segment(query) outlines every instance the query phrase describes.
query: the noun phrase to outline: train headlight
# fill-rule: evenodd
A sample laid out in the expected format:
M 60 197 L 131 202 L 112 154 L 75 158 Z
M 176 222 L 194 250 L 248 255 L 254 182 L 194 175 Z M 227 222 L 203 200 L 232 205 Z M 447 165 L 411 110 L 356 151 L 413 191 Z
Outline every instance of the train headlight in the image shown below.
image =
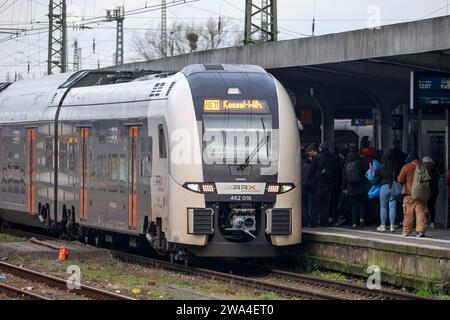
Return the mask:
M 216 193 L 215 186 L 215 184 L 213 183 L 204 183 L 202 184 L 201 185 L 203 194 L 204 193 Z
M 290 191 L 295 188 L 294 184 L 290 183 L 268 183 L 266 187 L 266 193 L 275 194 L 280 194 L 285 193 Z
M 182 186 L 185 187 L 185 188 L 198 193 L 207 193 L 211 194 L 212 193 L 216 193 L 216 188 L 214 183 L 186 183 Z
M 267 187 L 267 193 L 279 193 L 280 186 L 277 184 L 268 184 Z
M 200 192 L 200 184 L 196 183 L 187 183 L 183 186 L 186 188 L 192 191 L 196 192 Z

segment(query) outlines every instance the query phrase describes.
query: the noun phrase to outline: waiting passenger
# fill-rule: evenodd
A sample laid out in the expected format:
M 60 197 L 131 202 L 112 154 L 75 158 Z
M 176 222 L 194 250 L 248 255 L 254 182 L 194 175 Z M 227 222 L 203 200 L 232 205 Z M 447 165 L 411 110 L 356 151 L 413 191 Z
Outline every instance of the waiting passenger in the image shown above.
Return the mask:
M 373 147 L 368 147 L 362 150 L 363 155 L 366 162 L 369 167 L 367 171 L 366 187 L 368 191 L 367 198 L 365 201 L 366 207 L 366 219 L 369 224 L 374 224 L 378 223 L 379 210 L 379 198 L 380 186 L 375 183 L 372 178 L 376 172 L 379 168 L 380 163 L 379 162 L 381 158 L 379 154 Z
M 338 224 L 342 223 L 342 219 L 339 219 L 338 211 L 338 207 L 341 197 L 342 175 L 343 163 L 341 163 L 340 153 L 331 153 L 331 161 L 333 161 L 335 167 L 333 177 L 333 189 L 331 195 L 330 212 L 330 216 L 327 224 L 332 224 L 336 223 Z
M 450 174 L 450 170 L 448 170 L 447 175 L 447 181 L 448 197 L 448 202 L 449 208 L 448 217 L 449 219 L 446 221 L 449 221 L 450 219 Z M 448 223 L 447 227 L 450 227 L 450 223 Z
M 439 186 L 440 174 L 432 158 L 428 156 L 423 158 L 422 162 L 426 169 L 427 169 L 431 179 L 430 184 L 430 197 L 427 204 L 429 215 L 429 222 L 428 226 L 430 230 L 435 228 L 435 217 L 436 211 L 435 207 L 439 192 Z
M 307 225 L 311 225 L 312 221 L 311 210 L 312 212 L 312 199 L 315 189 L 315 179 L 310 178 L 310 173 L 313 159 L 317 156 L 318 152 L 318 148 L 314 145 L 309 145 L 306 150 L 305 158 L 302 164 L 302 207 L 304 211 L 304 217 L 303 222 Z
M 412 195 L 413 189 L 413 183 L 415 176 L 417 177 L 419 173 L 415 174 L 418 169 L 422 176 L 425 170 L 425 175 L 428 174 L 426 169 L 421 166 L 419 158 L 416 153 L 410 153 L 407 158 L 407 164 L 403 166 L 397 179 L 399 183 L 403 184 L 402 194 L 403 196 L 403 214 L 404 212 L 403 229 L 402 234 L 406 237 L 410 235 L 414 220 L 414 215 L 416 218 L 416 230 L 417 234 L 416 237 L 425 237 L 426 219 L 426 211 L 427 213 L 426 203 L 429 197 L 426 196 L 426 190 L 422 190 L 423 194 L 415 196 L 415 199 Z
M 407 156 L 400 148 L 400 144 L 399 140 L 393 140 L 391 150 L 389 151 L 393 168 L 395 176 L 399 175 L 402 168 L 406 163 L 406 160 Z
M 311 169 L 309 176 L 309 179 L 315 179 L 315 190 L 313 195 L 312 216 L 312 227 L 326 225 L 328 222 L 330 211 L 331 194 L 333 187 L 334 176 L 335 170 L 333 161 L 328 148 L 328 144 L 325 142 L 319 146 L 320 151 L 312 162 Z
M 363 228 L 365 224 L 364 216 L 367 187 L 366 189 L 365 172 L 367 171 L 368 165 L 360 155 L 356 147 L 351 147 L 343 170 L 342 185 L 342 189 L 344 193 L 348 198 L 350 202 L 352 214 L 352 227 L 357 228 L 359 224 Z
M 397 202 L 392 193 L 391 190 L 394 178 L 394 173 L 391 158 L 391 154 L 387 152 L 383 157 L 381 165 L 379 169 L 376 174 L 376 179 L 381 186 L 380 193 L 380 217 L 381 223 L 377 230 L 381 232 L 386 232 L 386 224 L 389 211 L 390 232 L 395 232 L 395 228 L 396 210 Z

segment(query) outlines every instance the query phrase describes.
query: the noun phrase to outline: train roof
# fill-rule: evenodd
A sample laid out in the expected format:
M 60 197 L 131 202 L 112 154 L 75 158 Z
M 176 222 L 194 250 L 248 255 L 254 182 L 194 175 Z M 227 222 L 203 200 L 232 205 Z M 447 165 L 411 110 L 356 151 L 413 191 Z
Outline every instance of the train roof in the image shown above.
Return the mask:
M 96 71 L 82 70 L 84 71 L 73 72 L 17 81 L 10 84 L 0 83 L 0 123 L 17 122 L 29 122 L 47 120 L 53 120 L 58 105 L 67 89 L 71 86 L 71 89 L 65 98 L 63 106 L 80 105 L 145 100 L 163 97 L 162 91 L 166 86 L 168 74 L 163 74 L 159 72 L 126 72 Z
M 48 111 L 48 107 L 57 89 L 71 77 L 74 73 L 65 73 L 46 77 L 15 81 L 6 88 L 0 92 L 0 122 L 38 121 L 42 119 L 44 114 Z
M 227 73 L 262 73 L 266 74 L 267 72 L 262 67 L 254 65 L 230 64 L 195 64 L 191 65 L 188 65 L 180 71 L 187 77 L 193 74 L 198 73 L 212 72 Z
M 187 77 L 199 73 L 252 73 L 267 74 L 263 68 L 253 65 L 205 64 L 188 65 L 178 74 L 168 74 L 157 71 L 149 71 L 117 72 L 106 70 L 86 70 L 18 81 L 11 83 L 0 83 L 0 123 L 17 122 L 52 121 L 55 116 L 56 108 L 63 98 L 63 107 L 82 105 L 111 104 L 116 103 L 166 99 L 175 83 L 181 77 Z

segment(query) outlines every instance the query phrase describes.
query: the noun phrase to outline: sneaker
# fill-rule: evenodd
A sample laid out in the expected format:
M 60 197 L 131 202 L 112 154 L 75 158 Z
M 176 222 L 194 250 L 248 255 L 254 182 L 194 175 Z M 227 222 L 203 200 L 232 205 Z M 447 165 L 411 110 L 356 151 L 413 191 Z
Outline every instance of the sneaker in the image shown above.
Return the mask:
M 344 223 L 345 221 L 346 223 L 346 219 L 344 218 L 339 218 L 338 221 L 333 225 L 338 226 Z
M 395 232 L 395 228 L 396 229 L 395 225 L 391 225 L 390 227 L 390 231 L 393 232 Z
M 434 223 L 430 223 L 430 226 L 429 224 L 428 229 L 435 229 L 435 224 Z
M 359 224 L 360 222 L 360 226 L 362 229 L 365 225 L 364 219 L 360 219 Z
M 353 223 L 352 228 L 356 229 L 358 227 L 355 223 L 354 225 Z
M 335 220 L 334 219 L 333 217 L 329 217 L 328 222 L 328 224 L 333 224 Z
M 381 232 L 385 232 L 386 230 L 386 226 L 384 225 L 379 225 L 381 226 L 377 227 L 377 231 Z
M 423 232 L 418 232 L 416 236 L 418 238 L 424 238 L 425 237 L 425 233 Z
M 410 235 L 406 233 L 403 233 L 402 236 L 404 237 L 408 237 Z

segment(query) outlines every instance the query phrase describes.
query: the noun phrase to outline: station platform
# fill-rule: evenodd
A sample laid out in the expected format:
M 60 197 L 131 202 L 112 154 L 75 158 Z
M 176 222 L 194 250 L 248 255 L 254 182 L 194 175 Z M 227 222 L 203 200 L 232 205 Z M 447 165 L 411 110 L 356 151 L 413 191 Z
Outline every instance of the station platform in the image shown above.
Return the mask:
M 400 229 L 394 233 L 387 232 L 383 233 L 376 231 L 376 227 L 366 227 L 362 229 L 355 229 L 344 227 L 325 227 L 323 228 L 303 228 L 303 245 L 300 250 L 299 257 L 302 263 L 361 277 L 368 277 L 367 268 L 371 266 L 377 266 L 381 268 L 382 283 L 418 290 L 423 289 L 441 293 L 449 294 L 450 272 L 450 229 L 438 229 L 426 231 L 427 238 L 403 237 Z

